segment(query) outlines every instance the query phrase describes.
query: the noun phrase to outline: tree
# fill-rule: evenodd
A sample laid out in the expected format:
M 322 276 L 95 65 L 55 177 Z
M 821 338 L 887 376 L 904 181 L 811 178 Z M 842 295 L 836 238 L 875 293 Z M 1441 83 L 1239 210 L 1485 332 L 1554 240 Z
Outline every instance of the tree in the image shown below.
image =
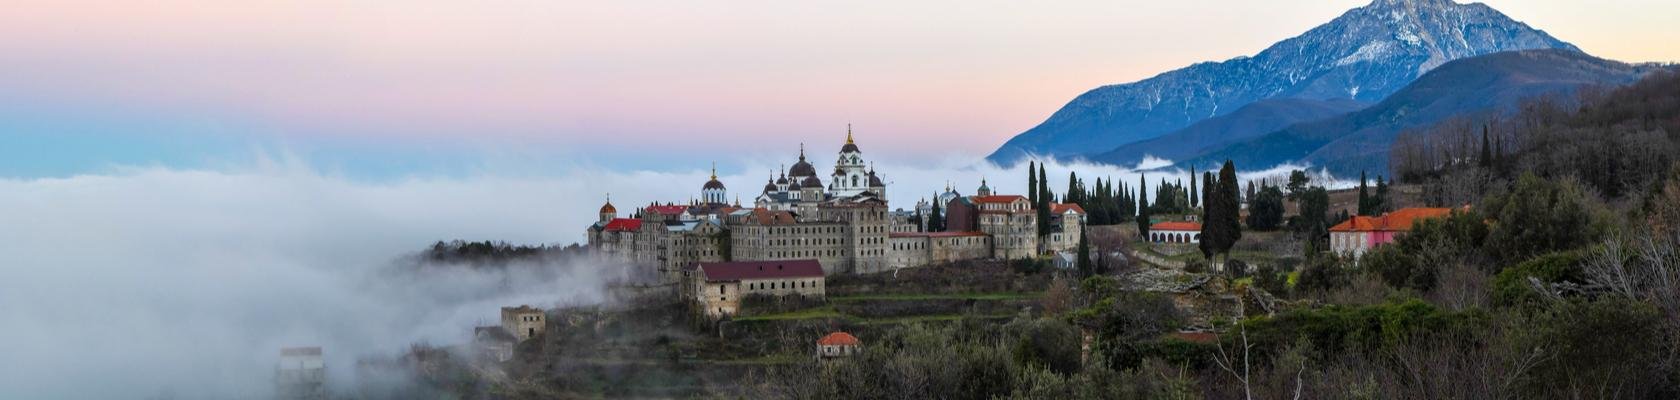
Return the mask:
M 1194 208 L 1200 206 L 1201 198 L 1196 191 L 1192 190 L 1190 194 L 1190 200 L 1189 198 L 1190 207 Z M 1198 187 L 1196 173 L 1194 166 L 1192 166 L 1190 173 L 1191 180 L 1190 187 L 1193 189 Z
M 1382 175 L 1377 176 L 1377 185 L 1375 190 L 1375 194 L 1373 198 L 1373 214 L 1382 214 L 1392 210 L 1392 206 L 1389 197 L 1389 185 Z
M 1217 180 L 1211 183 L 1212 190 L 1206 199 L 1202 234 L 1200 246 L 1204 254 L 1211 260 L 1213 255 L 1226 254 L 1241 237 L 1240 213 L 1239 190 L 1234 164 L 1228 159 L 1220 170 Z
M 1040 205 L 1055 202 L 1055 195 L 1049 190 L 1046 169 L 1043 165 L 1040 165 L 1038 179 L 1039 190 L 1038 192 Z
M 1291 201 L 1298 201 L 1300 196 L 1307 190 L 1311 180 L 1302 170 L 1292 170 L 1290 174 L 1286 188 L 1287 199 Z
M 941 232 L 945 230 L 945 219 L 942 214 L 941 204 L 937 199 L 933 203 L 927 224 L 929 232 Z
M 1329 205 L 1328 192 L 1322 187 L 1314 187 L 1304 190 L 1300 197 L 1299 214 L 1291 222 L 1291 227 L 1298 232 L 1306 233 L 1316 227 L 1325 225 Z
M 1138 227 L 1138 231 L 1142 240 L 1149 242 L 1149 229 L 1151 224 L 1150 217 L 1150 205 L 1146 193 L 1147 188 L 1146 177 L 1140 174 L 1140 185 L 1138 191 L 1138 197 L 1137 216 L 1136 220 Z
M 1493 167 L 1493 153 L 1489 138 L 1489 126 L 1484 124 L 1482 130 L 1480 156 L 1478 160 L 1480 166 L 1485 169 Z
M 1077 268 L 1080 273 L 1082 278 L 1091 276 L 1094 270 L 1090 257 L 1090 251 L 1087 238 L 1083 228 L 1081 228 L 1081 236 L 1077 248 Z
M 1487 253 L 1507 266 L 1548 252 L 1569 250 L 1598 242 L 1602 234 L 1609 229 L 1593 214 L 1602 207 L 1592 200 L 1581 185 L 1573 181 L 1556 182 L 1544 179 L 1532 174 L 1523 174 L 1515 184 L 1509 194 L 1489 197 L 1485 204 L 1485 214 L 1493 219 L 1487 243 Z
M 1357 209 L 1357 215 L 1364 216 L 1372 216 L 1371 201 L 1368 189 L 1368 182 L 1366 172 L 1361 170 L 1360 183 L 1358 190 Z
M 1034 163 L 1035 162 L 1029 161 L 1029 168 L 1027 172 L 1028 178 L 1027 190 L 1030 203 L 1036 207 L 1040 206 L 1039 199 L 1036 170 Z
M 1247 222 L 1250 229 L 1262 231 L 1274 230 L 1280 227 L 1283 221 L 1284 207 L 1283 203 L 1284 195 L 1279 187 L 1263 185 L 1261 189 L 1250 199 L 1249 216 Z

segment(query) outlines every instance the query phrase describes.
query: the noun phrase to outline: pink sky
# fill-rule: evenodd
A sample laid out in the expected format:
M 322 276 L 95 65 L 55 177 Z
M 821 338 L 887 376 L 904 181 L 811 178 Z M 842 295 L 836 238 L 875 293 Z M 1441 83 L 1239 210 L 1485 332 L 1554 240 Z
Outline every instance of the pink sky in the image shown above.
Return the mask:
M 524 1 L 469 2 L 336 0 L 111 2 L 12 0 L 0 20 L 0 90 L 44 104 L 91 113 L 109 110 L 167 115 L 211 115 L 294 135 L 536 137 L 586 147 L 625 149 L 655 143 L 678 148 L 787 137 L 838 135 L 849 120 L 863 133 L 893 138 L 893 148 L 982 153 L 1041 121 L 1073 96 L 1102 84 L 1129 82 L 1193 63 L 1253 54 L 1274 42 L 1303 32 L 1367 1 L 971 1 L 882 2 L 816 1 Z M 1560 0 L 1490 1 L 1491 6 L 1599 56 L 1628 61 L 1680 61 L 1680 2 L 1647 0 L 1590 2 Z

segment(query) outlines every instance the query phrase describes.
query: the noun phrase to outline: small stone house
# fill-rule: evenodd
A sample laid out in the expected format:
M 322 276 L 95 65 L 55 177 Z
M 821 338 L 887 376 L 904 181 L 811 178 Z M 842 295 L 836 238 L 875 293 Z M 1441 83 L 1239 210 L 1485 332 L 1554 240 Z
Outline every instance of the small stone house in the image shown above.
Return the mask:
M 506 362 L 512 358 L 515 345 L 519 340 L 507 330 L 500 326 L 483 326 L 475 327 L 473 342 L 479 353 L 488 358 L 501 362 Z
M 797 295 L 815 298 L 824 298 L 825 277 L 821 264 L 815 259 L 797 260 L 724 262 L 706 262 L 698 263 L 687 271 L 690 279 L 686 295 L 704 315 L 715 318 L 738 314 L 742 298 L 750 295 L 788 296 Z
M 546 318 L 543 310 L 526 305 L 516 307 L 505 307 L 501 308 L 502 328 L 512 335 L 520 342 L 531 339 L 544 333 L 546 326 Z
M 846 357 L 852 356 L 860 351 L 861 342 L 854 336 L 845 332 L 833 332 L 817 340 L 816 346 L 818 360 Z

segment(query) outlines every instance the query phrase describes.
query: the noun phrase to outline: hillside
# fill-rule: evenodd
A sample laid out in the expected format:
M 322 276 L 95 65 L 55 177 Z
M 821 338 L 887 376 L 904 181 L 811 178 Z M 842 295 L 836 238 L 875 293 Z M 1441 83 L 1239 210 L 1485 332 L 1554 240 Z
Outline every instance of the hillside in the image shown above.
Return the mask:
M 1494 54 L 1452 62 L 1435 70 L 1378 104 L 1360 111 L 1329 119 L 1299 124 L 1253 139 L 1230 145 L 1195 157 L 1189 162 L 1202 163 L 1229 159 L 1240 165 L 1262 168 L 1289 162 L 1303 162 L 1325 167 L 1339 175 L 1354 175 L 1363 170 L 1384 174 L 1388 169 L 1388 151 L 1398 134 L 1407 129 L 1426 127 L 1452 117 L 1468 114 L 1495 114 L 1508 112 L 1525 99 L 1548 95 L 1565 96 L 1586 85 L 1620 85 L 1632 82 L 1651 69 L 1597 58 L 1576 51 L 1532 50 Z
M 1221 62 L 1204 62 L 1132 83 L 1099 87 L 1079 95 L 1039 125 L 1009 140 L 987 159 L 1006 166 L 1028 155 L 1046 155 L 1066 158 L 1087 155 L 1095 149 L 1113 149 L 1121 145 L 1157 137 L 1206 119 L 1230 113 L 1256 101 L 1275 98 L 1322 99 L 1350 99 L 1366 102 L 1380 101 L 1431 69 L 1456 59 L 1511 50 L 1550 48 L 1578 51 L 1575 47 L 1481 4 L 1460 4 L 1447 0 L 1380 0 L 1352 10 L 1297 37 L 1281 41 L 1251 57 L 1240 57 Z
M 1255 102 L 1229 114 L 1203 120 L 1183 129 L 1155 138 L 1125 145 L 1111 151 L 1094 156 L 1092 160 L 1115 165 L 1135 165 L 1147 157 L 1151 157 L 1169 160 L 1179 160 L 1224 147 L 1229 144 L 1271 133 L 1295 124 L 1338 116 L 1364 108 L 1370 104 L 1348 99 L 1322 100 L 1288 99 L 1269 99 Z

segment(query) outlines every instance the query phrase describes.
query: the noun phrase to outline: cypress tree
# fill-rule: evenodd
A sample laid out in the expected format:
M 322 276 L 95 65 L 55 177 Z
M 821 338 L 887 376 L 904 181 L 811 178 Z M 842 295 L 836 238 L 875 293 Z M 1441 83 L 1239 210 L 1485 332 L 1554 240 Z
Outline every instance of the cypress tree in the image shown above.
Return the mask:
M 1491 168 L 1493 160 L 1492 149 L 1489 138 L 1489 130 L 1488 126 L 1484 124 L 1482 135 L 1482 140 L 1479 163 L 1482 168 Z
M 1377 179 L 1377 184 L 1374 198 L 1373 199 L 1373 214 L 1379 214 L 1389 212 L 1388 185 L 1383 177 L 1379 176 Z
M 928 232 L 941 232 L 945 230 L 945 221 L 942 212 L 941 205 L 937 199 L 933 203 L 928 221 Z
M 1082 277 L 1089 277 L 1093 271 L 1093 267 L 1090 258 L 1090 251 L 1083 227 L 1081 229 L 1081 236 L 1077 248 L 1077 267 Z
M 1046 168 L 1040 164 L 1038 179 L 1039 191 L 1039 206 L 1055 201 L 1053 192 L 1049 190 L 1046 172 Z
M 1039 206 L 1039 199 L 1036 170 L 1034 163 L 1035 162 L 1029 161 L 1029 168 L 1027 172 L 1028 178 L 1027 190 L 1030 203 L 1037 207 Z
M 1372 215 L 1371 210 L 1371 203 L 1368 191 L 1368 184 L 1366 172 L 1362 170 L 1358 194 L 1357 215 L 1366 216 Z
M 1147 189 L 1146 178 L 1140 174 L 1140 186 L 1137 193 L 1138 198 L 1137 215 L 1136 221 L 1138 226 L 1138 230 L 1143 240 L 1148 243 L 1150 222 L 1149 211 L 1149 204 L 1146 192 Z
M 1198 195 L 1196 191 L 1192 190 L 1190 194 L 1190 198 L 1189 203 L 1192 208 L 1198 207 L 1202 197 Z M 1197 187 L 1197 178 L 1194 166 L 1191 167 L 1190 176 L 1191 180 L 1190 187 L 1193 189 Z

